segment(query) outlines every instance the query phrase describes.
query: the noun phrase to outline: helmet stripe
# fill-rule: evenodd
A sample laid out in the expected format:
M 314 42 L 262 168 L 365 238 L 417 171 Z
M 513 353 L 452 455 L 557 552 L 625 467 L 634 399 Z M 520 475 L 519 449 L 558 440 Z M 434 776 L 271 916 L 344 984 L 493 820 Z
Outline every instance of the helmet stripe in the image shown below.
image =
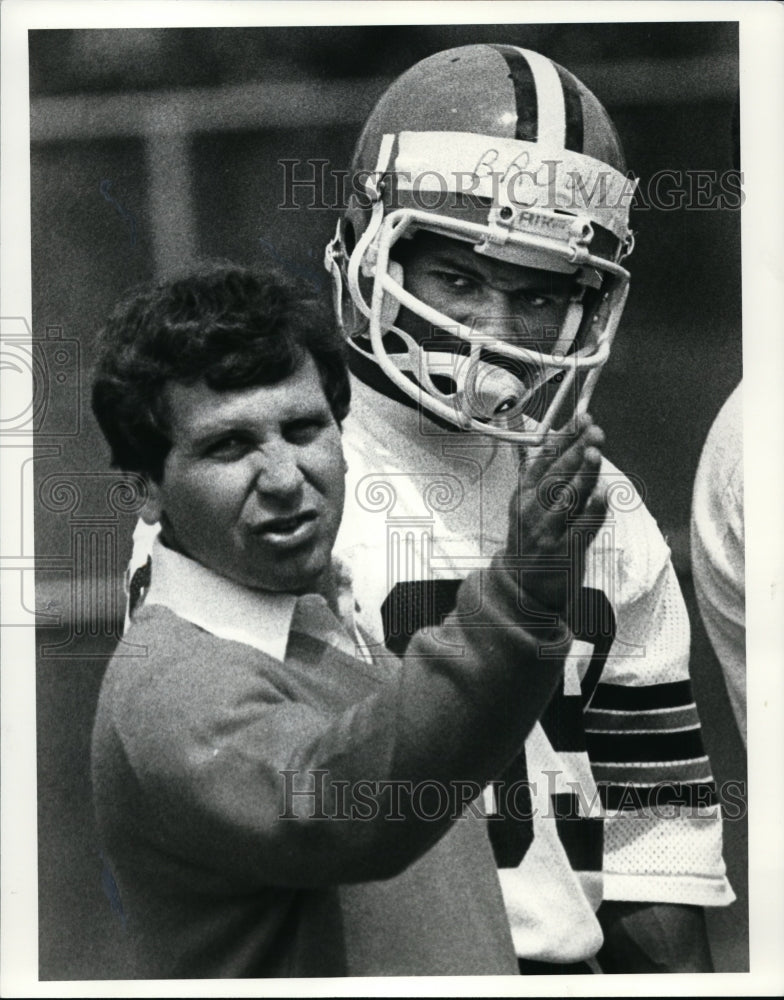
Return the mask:
M 533 74 L 537 97 L 538 131 L 537 141 L 547 147 L 555 149 L 564 149 L 566 125 L 566 112 L 563 89 L 560 78 L 551 60 L 531 50 L 517 49 L 527 61 Z
M 577 152 L 583 152 L 584 131 L 582 98 L 574 76 L 558 64 L 554 64 L 561 82 L 564 98 L 566 119 L 565 142 L 565 148 Z
M 537 90 L 532 70 L 521 49 L 508 45 L 492 43 L 489 47 L 497 51 L 505 60 L 509 70 L 509 77 L 512 81 L 517 119 L 515 135 L 515 139 L 536 142 L 538 135 L 538 111 Z

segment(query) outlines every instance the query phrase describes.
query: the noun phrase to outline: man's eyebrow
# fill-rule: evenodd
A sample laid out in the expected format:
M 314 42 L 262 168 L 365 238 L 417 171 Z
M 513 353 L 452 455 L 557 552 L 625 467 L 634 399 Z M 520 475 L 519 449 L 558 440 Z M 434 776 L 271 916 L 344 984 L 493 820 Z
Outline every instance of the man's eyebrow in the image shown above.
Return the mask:
M 455 255 L 449 250 L 442 250 L 434 253 L 430 264 L 438 266 L 447 266 L 457 270 L 463 271 L 467 274 L 480 278 L 483 277 L 482 272 L 478 269 L 470 262 L 465 261 L 462 257 Z
M 550 272 L 542 271 L 540 275 L 529 272 L 524 275 L 517 275 L 511 274 L 501 279 L 505 282 L 519 281 L 521 289 L 526 292 L 551 296 L 570 292 L 572 284 L 560 288 L 554 281 Z M 434 251 L 431 262 L 431 266 L 449 267 L 464 274 L 469 277 L 482 281 L 489 280 L 487 276 L 470 262 L 456 255 L 449 249 Z
M 233 414 L 225 417 L 219 416 L 212 416 L 209 422 L 193 427 L 191 440 L 195 442 L 212 439 L 227 433 L 240 433 L 252 430 L 252 420 L 241 415 Z
M 253 434 L 258 428 L 252 416 L 237 415 L 229 417 L 224 420 L 219 418 L 216 423 L 202 427 L 196 428 L 191 439 L 191 444 L 195 446 L 210 442 L 227 434 Z M 279 422 L 284 425 L 298 422 L 322 419 L 331 412 L 327 403 L 322 404 L 318 401 L 312 400 L 304 407 L 298 402 L 292 412 L 283 412 L 279 414 Z

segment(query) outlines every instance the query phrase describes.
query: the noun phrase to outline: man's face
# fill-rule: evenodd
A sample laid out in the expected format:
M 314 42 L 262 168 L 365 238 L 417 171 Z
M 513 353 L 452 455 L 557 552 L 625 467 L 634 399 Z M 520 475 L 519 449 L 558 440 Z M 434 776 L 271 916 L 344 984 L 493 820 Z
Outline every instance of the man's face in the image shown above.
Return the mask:
M 417 298 L 488 339 L 496 339 L 543 353 L 551 352 L 564 319 L 575 284 L 573 276 L 520 266 L 477 254 L 470 244 L 427 232 L 419 232 L 403 250 L 404 288 Z M 399 324 L 415 337 L 425 331 L 424 322 L 407 312 Z
M 423 231 L 400 249 L 405 289 L 421 301 L 472 330 L 475 343 L 488 345 L 479 357 L 484 364 L 474 388 L 460 389 L 459 373 L 465 378 L 469 370 L 465 363 L 454 368 L 435 359 L 444 357 L 443 351 L 465 355 L 467 344 L 449 331 L 435 330 L 425 319 L 403 308 L 396 323 L 424 347 L 431 372 L 453 373 L 450 381 L 443 384 L 448 392 L 459 390 L 451 399 L 464 415 L 484 421 L 510 412 L 512 421 L 522 399 L 525 414 L 539 421 L 557 391 L 561 378 L 552 367 L 532 359 L 502 357 L 492 346 L 494 341 L 549 355 L 555 350 L 572 296 L 580 289 L 573 276 L 508 263 L 478 254 L 470 244 Z M 525 401 L 525 392 L 535 389 L 534 394 Z
M 340 431 L 323 391 L 314 360 L 309 356 L 295 373 L 277 384 L 235 390 L 213 391 L 203 381 L 191 386 L 171 382 L 164 388 L 169 411 L 171 448 L 166 459 L 161 483 L 149 483 L 151 494 L 147 515 L 161 519 L 165 543 L 216 572 L 249 587 L 288 593 L 318 592 L 326 584 L 333 546 L 342 515 L 344 498 L 344 467 Z

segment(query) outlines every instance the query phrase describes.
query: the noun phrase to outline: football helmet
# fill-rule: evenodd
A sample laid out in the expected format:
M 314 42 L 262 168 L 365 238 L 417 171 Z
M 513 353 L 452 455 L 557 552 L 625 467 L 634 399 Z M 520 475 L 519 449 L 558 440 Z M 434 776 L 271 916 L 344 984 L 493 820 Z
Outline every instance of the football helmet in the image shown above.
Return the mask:
M 350 173 L 351 191 L 334 239 L 326 246 L 325 265 L 332 276 L 337 320 L 353 347 L 374 360 L 399 391 L 450 424 L 513 441 L 536 443 L 548 429 L 570 428 L 575 415 L 585 410 L 602 366 L 606 361 L 627 295 L 629 274 L 620 262 L 634 248 L 627 218 L 635 184 L 627 176 L 622 149 L 613 123 L 595 96 L 567 70 L 536 52 L 504 44 L 480 44 L 445 50 L 421 61 L 396 80 L 376 104 L 357 142 Z M 544 350 L 519 335 L 495 339 L 438 311 L 406 290 L 400 250 L 420 229 L 463 242 L 486 258 L 574 277 L 564 319 Z M 427 323 L 433 338 L 413 337 L 398 320 L 402 308 Z

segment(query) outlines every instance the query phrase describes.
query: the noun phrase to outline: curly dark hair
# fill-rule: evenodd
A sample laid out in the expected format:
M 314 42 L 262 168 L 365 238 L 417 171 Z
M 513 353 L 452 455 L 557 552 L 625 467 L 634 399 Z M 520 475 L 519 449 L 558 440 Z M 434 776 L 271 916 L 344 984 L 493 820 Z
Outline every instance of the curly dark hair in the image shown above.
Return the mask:
M 226 264 L 211 264 L 192 271 L 185 276 L 138 290 L 116 307 L 99 334 L 97 362 L 93 374 L 92 409 L 111 448 L 112 464 L 124 470 L 140 472 L 159 482 L 171 444 L 164 386 L 169 380 L 188 385 L 202 380 L 213 390 L 235 389 L 274 384 L 294 374 L 308 353 L 313 357 L 331 410 L 339 424 L 349 412 L 350 392 L 345 346 L 328 312 L 312 295 L 276 272 L 253 270 Z

